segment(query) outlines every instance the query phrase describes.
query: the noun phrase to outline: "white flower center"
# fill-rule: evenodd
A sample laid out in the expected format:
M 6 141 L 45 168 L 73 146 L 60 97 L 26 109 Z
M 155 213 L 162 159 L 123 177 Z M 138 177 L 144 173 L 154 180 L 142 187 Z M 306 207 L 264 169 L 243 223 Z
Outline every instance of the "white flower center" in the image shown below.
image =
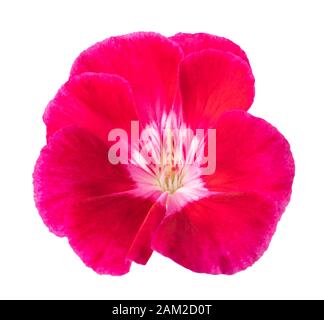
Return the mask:
M 190 128 L 180 122 L 174 113 L 168 114 L 170 115 L 162 117 L 161 126 L 151 123 L 145 127 L 141 134 L 139 149 L 132 153 L 132 158 L 131 163 L 135 166 L 131 166 L 130 173 L 133 179 L 137 184 L 137 194 L 143 196 L 149 196 L 155 193 L 159 194 L 167 192 L 169 194 L 167 203 L 172 211 L 182 207 L 188 202 L 197 200 L 209 194 L 201 178 L 201 170 L 200 166 L 204 155 L 204 141 L 203 137 L 197 137 Z

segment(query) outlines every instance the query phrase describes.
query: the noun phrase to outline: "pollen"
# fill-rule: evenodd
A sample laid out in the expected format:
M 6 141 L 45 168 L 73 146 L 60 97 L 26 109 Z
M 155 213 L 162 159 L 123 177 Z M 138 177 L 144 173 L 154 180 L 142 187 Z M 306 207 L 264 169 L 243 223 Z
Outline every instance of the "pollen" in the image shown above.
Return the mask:
M 184 177 L 183 170 L 179 169 L 179 166 L 165 166 L 165 167 L 161 169 L 161 173 L 157 178 L 162 191 L 164 192 L 168 192 L 172 194 L 178 189 L 182 187 L 183 187 L 183 179 Z

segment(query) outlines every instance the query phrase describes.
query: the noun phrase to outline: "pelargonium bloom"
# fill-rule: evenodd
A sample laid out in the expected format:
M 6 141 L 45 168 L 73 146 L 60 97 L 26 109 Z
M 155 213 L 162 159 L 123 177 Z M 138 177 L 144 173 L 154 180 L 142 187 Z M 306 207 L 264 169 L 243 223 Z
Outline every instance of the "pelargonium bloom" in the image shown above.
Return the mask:
M 290 198 L 294 172 L 294 163 L 288 142 L 278 130 L 265 121 L 246 112 L 254 100 L 254 79 L 247 56 L 239 46 L 224 38 L 206 34 L 178 34 L 169 38 L 153 33 L 140 32 L 108 39 L 98 43 L 81 53 L 72 66 L 70 77 L 47 107 L 43 117 L 47 130 L 47 145 L 42 149 L 33 174 L 36 206 L 45 224 L 56 236 L 67 237 L 71 246 L 85 264 L 101 274 L 121 275 L 128 272 L 132 262 L 146 264 L 154 250 L 193 271 L 212 274 L 233 274 L 253 264 L 266 250 L 280 218 Z M 212 142 L 211 149 L 216 149 L 216 170 L 203 174 L 203 159 L 209 147 L 206 134 L 208 130 L 216 129 L 216 142 Z M 129 158 L 127 163 L 108 161 L 107 154 L 112 151 L 118 141 L 111 139 L 116 128 L 127 134 L 116 155 L 126 154 Z M 138 153 L 145 147 L 142 132 L 148 133 L 150 150 L 144 157 Z M 140 139 L 137 149 L 131 139 L 135 134 L 131 125 L 137 121 Z M 198 139 L 189 132 L 204 128 L 204 138 Z M 194 157 L 195 161 L 187 162 Z

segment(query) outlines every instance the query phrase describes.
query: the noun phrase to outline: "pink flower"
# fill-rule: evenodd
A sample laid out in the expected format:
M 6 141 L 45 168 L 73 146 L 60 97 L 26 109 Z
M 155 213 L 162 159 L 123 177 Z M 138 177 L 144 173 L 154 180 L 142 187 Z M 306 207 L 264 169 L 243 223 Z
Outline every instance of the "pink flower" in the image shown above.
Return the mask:
M 52 232 L 61 237 L 66 236 L 71 246 L 87 266 L 102 274 L 121 275 L 128 272 L 132 261 L 145 265 L 154 250 L 193 271 L 214 274 L 231 274 L 247 268 L 260 258 L 268 246 L 277 224 L 290 198 L 294 172 L 294 162 L 288 143 L 278 130 L 265 121 L 246 113 L 254 99 L 254 78 L 246 54 L 234 43 L 226 39 L 206 34 L 178 34 L 170 38 L 153 33 L 136 33 L 125 36 L 114 37 L 98 43 L 81 53 L 73 65 L 69 79 L 46 108 L 44 119 L 47 129 L 47 145 L 42 149 L 33 174 L 36 205 L 44 222 Z M 133 138 L 134 134 L 131 124 L 138 120 L 140 132 L 148 132 L 150 137 L 146 140 L 141 138 L 137 149 L 132 141 L 119 140 L 120 152 L 129 157 L 128 164 L 114 164 L 106 157 L 117 143 L 108 137 L 117 128 Z M 202 175 L 204 154 L 209 150 L 207 140 L 192 137 L 187 129 L 216 129 L 216 143 L 211 143 L 211 150 L 216 149 L 216 170 Z M 141 158 L 139 153 L 149 141 L 150 152 Z M 184 134 L 174 129 L 185 129 Z M 188 164 L 189 157 L 196 160 Z M 168 141 L 168 131 L 172 136 Z

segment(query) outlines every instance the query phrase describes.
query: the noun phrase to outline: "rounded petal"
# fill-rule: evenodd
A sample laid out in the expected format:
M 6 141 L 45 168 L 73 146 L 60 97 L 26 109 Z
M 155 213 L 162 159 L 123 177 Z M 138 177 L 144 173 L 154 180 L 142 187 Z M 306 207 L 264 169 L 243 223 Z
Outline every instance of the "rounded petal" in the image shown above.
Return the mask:
M 249 64 L 249 62 L 245 52 L 236 44 L 230 40 L 225 38 L 214 35 L 203 33 L 190 34 L 188 33 L 179 33 L 169 38 L 170 39 L 180 45 L 185 55 L 186 55 L 207 49 L 214 49 L 222 51 L 229 52 L 239 57 L 244 60 Z
M 272 198 L 280 206 L 282 211 L 287 204 L 290 198 L 295 169 L 294 165 L 294 161 L 289 144 L 279 131 L 271 125 L 262 119 L 253 116 L 243 111 L 232 111 L 224 114 L 219 120 L 216 127 L 216 170 L 214 174 L 204 176 L 204 180 L 208 189 L 218 192 L 255 192 Z
M 71 76 L 89 71 L 94 72 L 102 72 L 120 75 L 129 82 L 133 90 L 141 121 L 145 123 L 155 120 L 160 120 L 164 111 L 169 112 L 172 107 L 177 91 L 178 71 L 179 63 L 183 56 L 182 51 L 178 45 L 164 37 L 158 34 L 150 32 L 148 33 L 141 32 L 129 34 L 124 36 L 112 37 L 96 44 L 83 52 L 76 60 L 71 71 Z
M 210 127 L 215 128 L 216 121 L 223 112 L 230 110 L 237 109 L 248 110 L 252 103 L 254 98 L 254 78 L 248 63 L 232 53 L 210 49 L 191 54 L 183 60 L 180 69 L 180 89 L 182 94 L 184 119 L 193 128 L 205 128 Z
M 74 207 L 70 214 L 66 217 L 66 233 L 70 244 L 76 253 L 78 254 L 85 264 L 100 274 L 121 275 L 126 273 L 130 270 L 131 261 L 128 257 L 128 252 L 134 240 L 134 239 L 153 203 L 151 200 L 124 195 L 113 195 L 94 199 L 85 199 Z M 149 256 L 139 257 L 137 259 L 149 259 L 150 255 Z
M 278 208 L 270 201 L 255 194 L 234 193 L 232 194 L 219 194 L 190 203 L 178 212 L 167 217 L 159 227 L 153 239 L 153 249 L 183 266 L 195 272 L 214 274 L 232 274 L 251 266 L 264 252 L 268 246 L 279 219 Z
M 53 100 L 48 105 L 45 111 L 43 118 L 47 128 L 47 137 L 49 137 L 54 133 L 60 129 L 72 125 L 77 125 L 90 131 L 105 141 L 107 140 L 107 136 L 110 129 L 115 128 L 129 129 L 131 120 L 136 120 L 138 119 L 134 105 L 133 97 L 129 86 L 127 82 L 119 76 L 95 73 L 83 73 L 83 74 L 73 77 L 61 87 Z
M 109 163 L 107 147 L 105 143 L 83 129 L 72 127 L 68 127 L 59 131 L 51 137 L 48 143 L 42 150 L 36 163 L 33 176 L 34 184 L 35 201 L 40 214 L 44 221 L 51 231 L 58 235 L 64 235 L 64 226 L 65 216 L 70 210 L 71 206 L 85 198 L 103 196 L 109 194 L 127 191 L 134 188 L 134 184 L 127 171 L 126 167 L 121 165 L 113 165 Z
M 107 145 L 102 141 L 87 131 L 76 127 L 68 127 L 59 131 L 49 139 L 48 145 L 44 147 L 36 164 L 33 177 L 34 183 L 35 202 L 42 218 L 51 231 L 60 236 L 67 236 L 73 248 L 85 263 L 99 273 L 122 274 L 129 270 L 130 264 L 127 254 L 141 225 L 154 202 L 152 198 L 134 197 L 132 191 L 135 187 L 125 165 L 113 165 L 108 162 L 107 155 Z

